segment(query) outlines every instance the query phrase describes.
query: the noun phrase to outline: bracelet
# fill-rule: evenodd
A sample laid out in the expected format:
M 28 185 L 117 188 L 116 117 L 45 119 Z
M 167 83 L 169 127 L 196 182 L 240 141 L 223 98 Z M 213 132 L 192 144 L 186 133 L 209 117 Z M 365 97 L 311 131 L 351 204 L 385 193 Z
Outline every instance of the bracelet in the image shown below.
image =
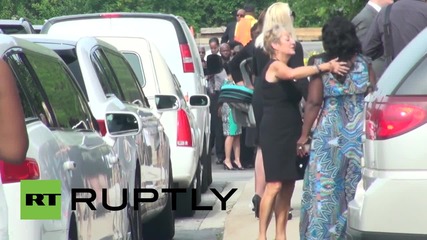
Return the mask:
M 316 64 L 315 66 L 319 74 L 320 73 L 322 72 L 319 66 L 319 64 Z

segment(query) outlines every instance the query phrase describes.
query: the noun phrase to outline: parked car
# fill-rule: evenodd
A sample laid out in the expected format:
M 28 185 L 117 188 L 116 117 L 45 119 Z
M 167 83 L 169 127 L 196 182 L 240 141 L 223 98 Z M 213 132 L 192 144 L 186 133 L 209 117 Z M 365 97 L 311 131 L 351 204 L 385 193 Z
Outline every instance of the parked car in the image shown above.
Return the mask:
M 65 62 L 76 77 L 79 84 L 87 98 L 90 107 L 97 121 L 104 139 L 120 154 L 127 156 L 128 161 L 121 164 L 127 174 L 128 186 L 130 190 L 137 188 L 148 188 L 155 189 L 159 195 L 158 200 L 153 202 L 135 203 L 133 191 L 129 191 L 130 205 L 134 208 L 135 220 L 141 226 L 144 239 L 172 239 L 175 231 L 174 216 L 172 209 L 172 200 L 169 194 L 161 190 L 165 188 L 171 188 L 173 182 L 170 160 L 170 150 L 169 141 L 157 116 L 157 111 L 151 109 L 137 78 L 128 62 L 121 53 L 111 45 L 94 37 L 72 38 L 68 36 L 55 36 L 39 34 L 19 35 L 21 37 L 54 50 Z M 106 121 L 106 111 L 131 111 L 138 115 L 142 122 L 142 131 L 136 137 L 127 137 L 122 141 L 107 134 Z M 162 111 L 176 111 L 180 106 L 174 104 L 179 101 L 175 96 L 172 100 L 170 95 L 156 95 L 156 98 L 164 103 Z M 142 197 L 151 198 L 151 193 L 143 193 Z M 162 226 L 162 231 L 158 231 L 158 226 Z
M 427 239 L 427 230 L 424 219 L 427 215 L 427 207 L 425 203 L 427 188 L 427 149 L 424 144 L 427 139 L 427 86 L 425 82 L 427 74 L 427 29 L 425 29 L 402 50 L 383 74 L 377 85 L 378 89 L 371 95 L 367 95 L 365 111 L 366 116 L 365 127 L 366 138 L 363 143 L 364 151 L 362 178 L 357 189 L 355 199 L 349 203 L 348 223 L 347 232 L 350 239 L 385 239 L 389 240 L 414 239 Z
M 11 20 L 1 19 L 0 22 L 0 33 L 5 34 L 30 34 L 35 33 L 35 31 L 32 25 L 28 20 L 24 18 L 20 18 L 19 20 Z
M 9 239 L 13 240 L 30 239 L 38 240 L 61 239 L 120 239 L 120 237 L 131 237 L 137 239 L 135 235 L 131 236 L 131 230 L 137 226 L 128 215 L 129 208 L 119 211 L 108 211 L 101 206 L 101 188 L 108 190 L 109 201 L 118 202 L 121 198 L 122 190 L 126 188 L 125 173 L 118 163 L 127 159 L 117 159 L 116 152 L 100 137 L 98 125 L 90 110 L 86 99 L 73 76 L 59 56 L 49 49 L 18 38 L 6 35 L 0 35 L 0 55 L 8 63 L 16 78 L 25 116 L 25 120 L 29 139 L 29 147 L 25 161 L 18 165 L 0 161 L 0 173 L 5 193 L 9 214 Z M 20 180 L 61 180 L 61 203 L 62 207 L 60 220 L 21 220 Z M 79 203 L 75 211 L 71 210 L 71 188 L 93 188 L 97 194 L 94 204 L 98 211 L 90 211 L 85 203 Z M 112 117 L 110 124 L 115 123 L 118 116 L 124 116 L 133 121 L 137 121 L 137 125 L 124 123 L 121 126 L 129 130 L 128 135 L 133 136 L 142 130 L 142 125 L 135 114 L 127 111 L 118 111 L 107 114 Z M 110 133 L 116 136 L 121 136 L 122 132 L 109 128 Z
M 82 36 L 104 36 L 108 35 L 138 37 L 143 37 L 155 44 L 166 61 L 173 74 L 175 74 L 181 86 L 182 91 L 185 97 L 197 94 L 207 94 L 206 90 L 207 84 L 196 43 L 184 19 L 180 17 L 168 14 L 136 13 L 97 13 L 95 14 L 86 14 L 55 17 L 47 20 L 43 26 L 41 33 L 50 34 L 71 34 Z M 200 135 L 200 142 L 203 146 L 200 150 L 199 156 L 203 158 L 207 158 L 205 162 L 210 162 L 209 150 L 210 130 L 210 112 L 208 108 L 194 108 L 192 110 L 199 130 L 194 134 Z M 187 141 L 180 141 L 181 146 L 186 146 Z
M 33 25 L 34 30 L 35 32 L 33 33 L 40 33 L 41 30 L 43 25 Z
M 176 112 L 169 112 L 161 114 L 160 119 L 170 140 L 171 152 L 171 158 L 174 175 L 174 182 L 178 187 L 187 189 L 187 193 L 178 195 L 178 208 L 180 214 L 188 216 L 193 214 L 194 211 L 191 206 L 192 193 L 191 188 L 197 189 L 197 200 L 201 201 L 201 191 L 205 192 L 208 188 L 212 181 L 212 166 L 206 154 L 199 156 L 200 150 L 203 146 L 199 135 L 195 134 L 197 131 L 197 124 L 190 109 L 199 108 L 208 108 L 210 103 L 208 95 L 191 95 L 187 103 L 176 78 L 169 68 L 156 46 L 144 38 L 132 37 L 123 37 L 106 36 L 97 38 L 105 41 L 116 47 L 125 57 L 132 67 L 145 91 L 151 105 L 155 107 L 155 96 L 158 94 L 170 94 L 178 97 L 182 107 Z M 181 142 L 188 142 L 184 146 Z

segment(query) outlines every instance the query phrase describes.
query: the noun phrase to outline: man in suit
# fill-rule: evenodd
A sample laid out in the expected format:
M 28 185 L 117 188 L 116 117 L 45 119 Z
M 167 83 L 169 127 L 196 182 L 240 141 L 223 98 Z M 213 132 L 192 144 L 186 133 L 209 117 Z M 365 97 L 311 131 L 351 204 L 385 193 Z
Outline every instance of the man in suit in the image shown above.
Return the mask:
M 221 44 L 224 43 L 229 43 L 234 41 L 234 38 L 236 26 L 237 23 L 240 19 L 245 17 L 245 10 L 243 9 L 238 9 L 236 13 L 236 21 L 235 21 L 228 23 L 226 29 L 221 38 Z
M 352 22 L 356 28 L 356 33 L 360 41 L 363 43 L 365 40 L 366 35 L 374 19 L 381 9 L 386 6 L 393 3 L 393 0 L 369 0 L 363 9 L 353 18 Z M 377 78 L 380 77 L 384 69 L 385 57 L 383 56 L 373 61 L 372 66 Z

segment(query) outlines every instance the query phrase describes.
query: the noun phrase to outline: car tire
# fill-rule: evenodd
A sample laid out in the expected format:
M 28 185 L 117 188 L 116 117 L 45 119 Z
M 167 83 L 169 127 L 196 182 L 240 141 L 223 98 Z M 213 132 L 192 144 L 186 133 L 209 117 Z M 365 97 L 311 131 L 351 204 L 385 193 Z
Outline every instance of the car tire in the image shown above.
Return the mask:
M 73 212 L 70 221 L 70 225 L 68 235 L 68 239 L 71 240 L 78 240 L 78 235 L 77 224 L 76 217 L 74 213 Z M 42 232 L 44 231 L 41 231 L 41 235 L 40 239 L 43 239 L 43 235 Z
M 142 227 L 143 231 L 143 240 L 170 240 L 174 238 L 175 232 L 175 215 L 172 209 L 172 199 L 171 194 L 168 194 L 167 203 L 162 211 L 156 216 L 147 223 L 144 223 Z M 172 166 L 170 162 L 169 179 L 169 187 L 173 187 L 173 181 Z
M 207 191 L 212 182 L 212 165 L 211 158 L 207 152 L 206 140 L 205 140 L 202 157 L 201 156 L 201 161 L 203 165 L 203 171 L 202 175 L 203 177 L 201 183 L 201 192 L 204 193 Z
M 137 209 L 139 210 L 135 210 L 135 206 L 131 207 L 129 203 L 128 211 L 129 225 L 130 226 L 131 238 L 133 240 L 141 240 L 142 238 L 142 232 L 141 230 L 142 224 L 140 208 Z M 135 175 L 135 179 L 134 188 L 141 188 L 140 171 L 140 166 L 139 161 L 137 161 L 136 166 Z
M 197 182 L 195 185 L 196 189 L 196 202 L 198 205 L 201 201 L 202 193 L 202 188 L 203 170 L 203 166 L 201 162 L 199 162 L 197 172 L 196 170 Z
M 183 217 L 192 217 L 195 213 L 195 211 L 192 206 L 192 196 L 193 188 L 196 188 L 197 182 L 196 183 L 198 174 L 196 170 L 196 173 L 193 178 L 189 187 L 187 188 L 185 193 L 178 193 L 177 196 L 177 207 L 176 212 L 178 216 Z M 196 197 L 197 195 L 197 190 L 196 192 Z

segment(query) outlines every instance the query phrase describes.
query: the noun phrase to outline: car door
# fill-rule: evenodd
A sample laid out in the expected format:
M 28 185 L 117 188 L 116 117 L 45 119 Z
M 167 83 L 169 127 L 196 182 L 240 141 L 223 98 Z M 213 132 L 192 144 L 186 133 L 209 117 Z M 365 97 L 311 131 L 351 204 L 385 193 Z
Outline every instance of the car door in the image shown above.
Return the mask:
M 105 74 L 114 81 L 123 94 L 122 100 L 128 110 L 136 113 L 141 117 L 143 125 L 143 130 L 140 135 L 136 137 L 135 141 L 140 147 L 141 158 L 138 158 L 144 160 L 140 161 L 141 167 L 141 179 L 144 183 L 143 187 L 148 188 L 156 189 L 159 194 L 162 195 L 161 187 L 163 189 L 166 177 L 163 170 L 166 166 L 162 157 L 158 157 L 164 143 L 161 142 L 160 135 L 163 134 L 163 128 L 159 123 L 158 119 L 153 114 L 149 108 L 146 98 L 143 94 L 142 90 L 134 73 L 126 59 L 118 52 L 101 46 L 97 51 L 99 58 L 105 58 L 106 62 L 102 63 L 104 70 L 109 69 L 110 74 Z M 150 198 L 152 194 L 142 194 L 143 197 Z
M 94 212 L 84 203 L 78 203 L 75 215 L 77 216 L 77 226 L 81 239 L 92 239 L 115 238 L 119 236 L 125 236 L 128 228 L 124 225 L 127 221 L 126 208 L 121 211 L 108 211 L 102 206 L 103 194 L 106 194 L 106 202 L 111 206 L 118 206 L 123 202 L 121 189 L 125 188 L 125 179 L 121 176 L 124 174 L 118 163 L 118 159 L 112 148 L 108 146 L 96 131 L 97 126 L 87 105 L 86 101 L 68 69 L 60 59 L 53 56 L 42 55 L 29 51 L 21 57 L 31 65 L 31 70 L 37 78 L 30 84 L 36 84 L 43 89 L 46 100 L 44 108 L 50 109 L 51 115 L 47 118 L 50 126 L 58 140 L 61 148 L 59 152 L 67 155 L 71 164 L 68 169 L 71 173 L 70 188 L 86 188 L 93 189 L 96 195 L 93 205 L 97 208 Z M 77 197 L 89 197 L 85 194 L 81 194 Z
M 7 51 L 3 56 L 12 70 L 17 80 L 17 85 L 25 117 L 26 126 L 29 139 L 29 148 L 26 155 L 29 162 L 36 161 L 38 169 L 27 169 L 29 178 L 20 178 L 23 179 L 32 179 L 31 177 L 35 170 L 42 180 L 61 180 L 61 196 L 69 196 L 62 198 L 62 209 L 61 216 L 70 216 L 70 200 L 69 195 L 71 191 L 70 178 L 71 180 L 71 172 L 62 167 L 69 160 L 66 154 L 61 154 L 59 141 L 50 129 L 50 125 L 48 121 L 48 116 L 51 116 L 51 112 L 46 107 L 46 99 L 42 94 L 41 90 L 37 85 L 33 84 L 34 76 L 29 70 L 31 67 L 28 62 L 23 61 L 23 49 L 16 47 Z M 18 205 L 11 199 L 19 199 L 14 197 L 12 189 L 5 185 L 6 195 L 8 202 L 9 211 L 17 213 L 9 215 L 9 225 L 11 226 L 9 234 L 10 239 L 18 239 L 25 238 L 33 234 L 40 235 L 43 240 L 44 232 L 40 231 L 43 229 L 47 232 L 51 231 L 55 231 L 59 234 L 61 230 L 67 229 L 67 224 L 69 219 L 44 221 L 40 223 L 21 220 L 19 214 L 19 200 Z M 28 234 L 22 232 L 22 228 L 30 227 L 33 231 Z M 61 235 L 58 235 L 57 239 L 61 239 Z

